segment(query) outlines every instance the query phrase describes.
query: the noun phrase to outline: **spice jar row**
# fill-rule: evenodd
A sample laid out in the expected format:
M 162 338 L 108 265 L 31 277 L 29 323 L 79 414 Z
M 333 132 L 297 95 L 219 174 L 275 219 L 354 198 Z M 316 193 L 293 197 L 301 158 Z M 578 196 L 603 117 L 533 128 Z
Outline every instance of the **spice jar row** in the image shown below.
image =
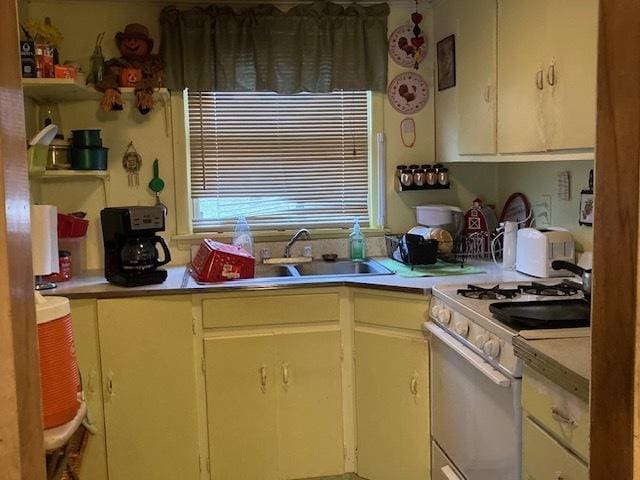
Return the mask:
M 419 190 L 450 189 L 449 170 L 441 164 L 430 165 L 426 164 L 420 165 L 414 164 L 412 165 L 398 165 L 396 169 L 396 186 L 399 191 Z

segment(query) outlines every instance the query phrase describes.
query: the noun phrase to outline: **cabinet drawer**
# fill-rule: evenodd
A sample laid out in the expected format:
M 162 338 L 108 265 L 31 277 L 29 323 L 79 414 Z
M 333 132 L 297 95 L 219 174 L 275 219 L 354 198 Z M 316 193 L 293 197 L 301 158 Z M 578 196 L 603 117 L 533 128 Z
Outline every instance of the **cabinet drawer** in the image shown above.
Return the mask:
M 525 368 L 522 383 L 522 404 L 525 411 L 554 436 L 564 445 L 586 461 L 589 453 L 589 411 L 587 403 L 565 390 L 531 368 Z
M 544 480 L 551 479 L 574 480 L 589 480 L 588 467 L 529 418 L 525 418 L 523 422 L 523 480 Z
M 202 303 L 203 321 L 203 328 L 254 326 L 280 324 L 331 322 L 337 322 L 340 316 L 339 309 L 339 294 L 335 292 L 312 294 L 260 295 L 251 295 L 247 294 L 229 297 L 204 299 Z
M 356 323 L 370 324 L 422 331 L 422 325 L 427 319 L 430 296 L 422 295 L 412 295 L 392 293 L 378 294 L 371 294 L 357 291 L 354 295 L 354 319 Z

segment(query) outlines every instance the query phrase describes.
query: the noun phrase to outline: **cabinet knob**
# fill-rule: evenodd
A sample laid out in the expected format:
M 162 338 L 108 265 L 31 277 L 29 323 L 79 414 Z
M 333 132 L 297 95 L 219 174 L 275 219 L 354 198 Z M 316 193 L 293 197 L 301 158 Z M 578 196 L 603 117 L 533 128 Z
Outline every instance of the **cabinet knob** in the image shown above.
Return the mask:
M 536 85 L 539 90 L 543 90 L 544 86 L 544 81 L 543 76 L 544 74 L 542 69 L 541 69 L 537 72 L 536 77 Z
M 551 86 L 555 86 L 556 82 L 555 66 L 556 65 L 552 64 L 548 67 L 547 72 L 547 83 Z
M 568 414 L 564 412 L 558 407 L 553 406 L 551 409 L 551 414 L 553 419 L 558 422 L 572 429 L 577 427 L 577 421 Z
M 564 480 L 565 477 L 564 476 L 562 472 L 559 471 L 555 473 L 554 479 L 557 480 Z
M 266 392 L 267 382 L 267 368 L 266 366 L 262 366 L 260 370 L 261 382 L 261 390 L 264 394 Z
M 417 396 L 418 392 L 418 377 L 417 373 L 414 373 L 411 379 L 410 384 L 410 389 L 411 393 L 415 396 Z
M 290 376 L 289 371 L 289 365 L 287 364 L 282 364 L 283 385 L 288 386 L 289 384 L 289 380 Z

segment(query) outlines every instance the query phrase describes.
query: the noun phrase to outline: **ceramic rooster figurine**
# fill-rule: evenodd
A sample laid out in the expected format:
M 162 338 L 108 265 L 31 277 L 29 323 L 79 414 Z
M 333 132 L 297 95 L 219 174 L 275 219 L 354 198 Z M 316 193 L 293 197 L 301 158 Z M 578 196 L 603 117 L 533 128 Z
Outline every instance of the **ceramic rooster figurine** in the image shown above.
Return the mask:
M 101 103 L 101 108 L 106 111 L 122 110 L 123 103 L 119 87 L 134 87 L 136 107 L 143 114 L 148 113 L 154 106 L 153 92 L 155 88 L 164 86 L 164 65 L 158 54 L 151 54 L 154 42 L 149 36 L 149 31 L 144 25 L 134 24 L 127 24 L 123 32 L 118 32 L 115 38 L 121 57 L 108 60 L 105 65 L 105 73 L 103 79 L 96 84 L 96 89 L 104 93 Z

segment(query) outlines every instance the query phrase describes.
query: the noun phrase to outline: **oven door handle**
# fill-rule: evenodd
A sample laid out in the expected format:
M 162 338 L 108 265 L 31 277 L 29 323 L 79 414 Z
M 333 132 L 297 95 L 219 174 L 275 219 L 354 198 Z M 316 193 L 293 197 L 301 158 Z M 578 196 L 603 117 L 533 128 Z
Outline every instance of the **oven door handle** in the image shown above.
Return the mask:
M 426 329 L 449 347 L 459 354 L 480 372 L 497 385 L 506 388 L 510 386 L 511 380 L 488 363 L 480 356 L 454 338 L 443 329 L 431 321 L 425 323 Z

